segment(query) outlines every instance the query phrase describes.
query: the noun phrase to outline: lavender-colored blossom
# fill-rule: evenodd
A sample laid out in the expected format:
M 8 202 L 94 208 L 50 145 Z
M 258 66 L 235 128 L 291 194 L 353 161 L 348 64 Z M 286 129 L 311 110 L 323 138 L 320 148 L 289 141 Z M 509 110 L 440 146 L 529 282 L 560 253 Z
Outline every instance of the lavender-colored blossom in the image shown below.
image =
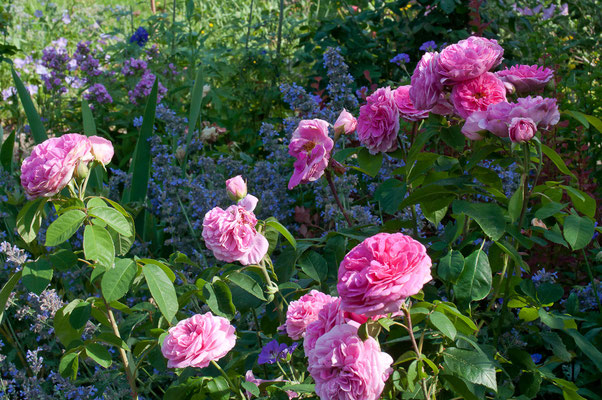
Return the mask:
M 136 43 L 139 47 L 143 47 L 147 43 L 149 39 L 149 35 L 145 28 L 141 27 L 139 27 L 130 38 L 129 41 L 131 43 Z
M 155 79 L 155 75 L 148 70 L 145 71 L 140 80 L 136 85 L 133 90 L 128 91 L 128 96 L 131 102 L 137 105 L 141 100 L 145 99 L 149 96 L 153 86 Z M 158 86 L 157 99 L 157 103 L 159 103 L 167 92 L 167 90 L 159 81 Z
M 66 25 L 70 23 L 71 21 L 71 19 L 68 10 L 64 10 L 61 18 L 62 22 Z
M 139 117 L 135 117 L 133 121 L 133 126 L 137 128 L 141 127 L 143 122 L 143 117 L 141 116 L 137 116 Z
M 428 42 L 424 42 L 420 47 L 419 50 L 427 52 L 432 52 L 436 50 L 437 48 L 436 42 L 434 41 L 426 41 Z
M 42 18 L 43 16 L 43 12 L 40 10 L 35 10 L 34 12 L 34 16 L 36 16 L 38 18 Z
M 136 71 L 140 71 L 143 73 L 147 71 L 148 65 L 146 61 L 140 59 L 130 58 L 129 60 L 125 60 L 122 68 L 121 72 L 124 76 L 128 76 L 135 75 Z
M 558 273 L 556 272 L 549 272 L 544 269 L 546 268 L 542 268 L 542 269 L 536 272 L 531 278 L 536 287 L 540 286 L 541 284 L 548 283 L 555 283 L 558 278 Z
M 12 96 L 16 96 L 17 93 L 15 87 L 11 86 L 6 89 L 3 89 L 1 93 L 2 93 L 2 99 L 5 101 L 9 100 Z
M 394 63 L 401 66 L 402 64 L 406 64 L 410 62 L 410 58 L 408 54 L 404 53 L 401 53 L 390 59 L 390 63 Z
M 358 105 L 357 98 L 354 96 L 351 88 L 354 82 L 354 78 L 348 71 L 348 67 L 340 53 L 340 48 L 328 47 L 323 56 L 324 64 L 329 82 L 326 88 L 329 94 L 328 110 L 355 109 Z M 321 117 L 331 123 L 334 123 L 333 117 L 336 118 L 334 115 L 329 118 L 325 115 Z
M 101 71 L 99 65 L 99 61 L 94 56 L 96 52 L 91 50 L 89 41 L 80 41 L 77 45 L 76 50 L 73 55 L 73 59 L 75 60 L 76 64 L 86 78 L 90 77 L 94 77 L 100 75 Z
M 113 102 L 112 98 L 103 84 L 97 83 L 88 89 L 84 96 L 85 100 L 91 100 L 97 103 L 102 104 L 109 104 Z
M 267 364 L 273 364 L 279 361 L 286 361 L 296 348 L 299 345 L 296 341 L 293 345 L 289 347 L 286 343 L 280 343 L 276 340 L 272 340 L 263 347 L 258 357 L 258 365 Z
M 48 46 L 43 51 L 42 62 L 42 66 L 46 68 L 45 73 L 40 76 L 43 81 L 47 91 L 58 91 L 59 93 L 63 93 L 67 90 L 64 85 L 69 62 L 71 59 L 66 49 L 63 44 L 60 40 L 55 42 L 56 47 L 52 46 Z

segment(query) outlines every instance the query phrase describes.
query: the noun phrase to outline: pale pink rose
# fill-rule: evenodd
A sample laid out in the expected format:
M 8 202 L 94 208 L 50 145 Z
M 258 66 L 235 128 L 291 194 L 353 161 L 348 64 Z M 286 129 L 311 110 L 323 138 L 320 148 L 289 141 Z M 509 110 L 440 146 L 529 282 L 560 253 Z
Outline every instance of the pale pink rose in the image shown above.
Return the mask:
M 398 312 L 404 299 L 419 292 L 425 283 L 431 280 L 431 260 L 422 244 L 408 236 L 400 233 L 391 234 L 387 233 L 380 233 L 366 239 L 351 250 L 344 258 L 339 267 L 337 288 L 341 299 L 341 308 L 345 311 L 361 314 L 368 316 Z
M 308 365 L 308 371 L 315 381 L 315 392 L 323 400 L 337 399 L 352 400 L 378 400 L 392 371 L 391 365 L 393 361 L 392 357 L 381 350 L 376 340 L 372 338 L 362 341 L 357 334 L 357 327 L 345 323 L 334 327 L 327 333 L 317 340 L 314 350 L 309 354 Z
M 336 300 L 336 298 L 315 290 L 312 291 L 304 295 L 297 300 L 290 303 L 288 307 L 286 321 L 285 325 L 287 334 L 292 340 L 298 340 L 305 336 L 306 330 L 308 325 L 317 320 L 319 311 L 327 304 Z
M 203 222 L 203 228 L 202 235 L 205 241 L 206 247 L 213 252 L 214 256 L 219 260 L 227 262 L 231 262 L 238 261 L 244 265 L 258 264 L 263 258 L 267 252 L 269 244 L 266 238 L 261 234 L 257 232 L 255 228 L 257 220 L 253 212 L 240 205 L 232 205 L 225 210 L 216 207 L 206 213 Z
M 335 326 L 345 323 L 347 321 L 343 311 L 340 307 L 341 299 L 336 297 L 333 301 L 328 303 L 323 306 L 319 312 L 316 320 L 307 326 L 306 335 L 305 333 L 303 344 L 305 355 L 308 356 L 315 346 L 316 341 Z
M 328 164 L 330 157 L 330 153 L 334 145 L 333 141 L 328 135 L 329 123 L 320 119 L 314 119 L 312 120 L 302 120 L 297 128 L 293 133 L 291 141 L 289 145 L 289 154 L 297 159 L 294 164 L 294 171 L 289 181 L 288 188 L 292 189 L 300 183 L 306 183 L 315 181 L 321 177 Z
M 429 110 L 435 106 L 440 100 L 443 93 L 443 87 L 441 83 L 441 77 L 437 70 L 436 65 L 438 61 L 439 54 L 436 52 L 427 52 L 422 57 L 415 69 L 411 78 L 411 88 L 409 92 L 410 98 L 414 107 L 418 110 Z
M 397 105 L 401 118 L 408 121 L 419 121 L 428 118 L 429 110 L 417 110 L 413 105 L 409 95 L 411 85 L 407 85 L 399 87 L 393 91 L 393 95 L 396 106 Z
M 512 118 L 512 119 L 509 125 L 509 137 L 512 142 L 519 143 L 525 142 L 530 140 L 534 135 L 537 130 L 537 127 L 534 121 L 530 118 Z
M 436 65 L 436 69 L 441 78 L 442 84 L 452 84 L 476 78 L 487 72 L 501 63 L 504 51 L 497 41 L 475 36 L 473 36 L 446 47 L 441 51 Z
M 552 78 L 554 74 L 553 70 L 535 65 L 516 65 L 495 73 L 502 81 L 507 82 L 513 85 L 518 93 L 523 93 L 535 91 L 543 89 Z
M 367 104 L 360 107 L 357 131 L 360 142 L 368 149 L 371 154 L 393 151 L 397 148 L 397 136 L 399 129 L 399 113 L 390 87 L 376 89 L 378 90 L 366 98 Z
M 211 361 L 216 361 L 222 358 L 234 347 L 236 340 L 235 329 L 228 320 L 208 312 L 204 314 L 198 314 L 181 321 L 175 326 L 170 328 L 161 348 L 163 356 L 168 360 L 167 368 L 184 368 L 188 366 L 202 368 L 208 366 Z
M 226 186 L 227 192 L 230 198 L 235 201 L 238 201 L 244 198 L 247 194 L 247 185 L 243 178 L 239 175 L 237 176 L 226 180 Z
M 357 121 L 355 117 L 345 109 L 343 109 L 336 121 L 334 125 L 334 130 L 340 134 L 349 134 L 353 133 L 356 129 L 357 125 Z
M 245 381 L 255 384 L 259 388 L 261 384 L 266 383 L 283 382 L 283 377 L 281 376 L 275 379 L 269 380 L 259 379 L 255 377 L 252 370 L 248 370 L 245 375 Z M 288 395 L 289 399 L 293 399 L 299 396 L 296 392 L 290 391 L 286 391 L 287 395 Z M 250 399 L 253 395 L 249 392 L 245 390 L 246 394 Z M 293 383 L 288 381 L 284 381 L 288 383 Z
M 461 117 L 466 119 L 472 113 L 478 111 L 486 111 L 489 105 L 501 102 L 506 100 L 506 90 L 504 85 L 493 73 L 487 72 L 476 78 L 458 83 L 453 88 L 451 96 L 452 102 L 457 112 Z
M 114 154 L 114 149 L 112 143 L 108 140 L 104 138 L 97 136 L 92 136 L 88 138 L 90 142 L 92 147 L 91 151 L 95 159 L 104 165 L 107 165 L 111 160 Z
M 556 125 L 560 119 L 560 115 L 556 101 L 554 98 L 543 98 L 540 96 L 534 97 L 529 96 L 522 98 L 518 98 L 510 114 L 510 118 L 519 117 L 531 118 L 534 121 L 538 128 L 547 129 L 551 126 Z
M 21 168 L 21 183 L 29 198 L 46 197 L 52 197 L 64 188 L 72 178 L 75 169 L 80 161 L 86 162 L 91 160 L 91 143 L 85 136 L 77 134 L 67 134 L 57 138 L 51 138 L 35 146 L 31 154 L 23 162 Z

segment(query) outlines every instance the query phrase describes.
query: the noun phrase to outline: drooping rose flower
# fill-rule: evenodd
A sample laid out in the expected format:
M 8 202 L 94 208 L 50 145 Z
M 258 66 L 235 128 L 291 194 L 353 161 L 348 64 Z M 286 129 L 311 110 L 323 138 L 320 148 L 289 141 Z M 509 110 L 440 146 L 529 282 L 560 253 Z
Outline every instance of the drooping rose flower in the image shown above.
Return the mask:
M 229 197 L 234 201 L 238 201 L 244 198 L 247 194 L 247 185 L 242 176 L 239 175 L 226 180 L 226 189 Z
M 228 320 L 208 312 L 204 314 L 198 314 L 181 321 L 175 326 L 170 328 L 161 348 L 163 356 L 168 360 L 167 368 L 184 368 L 188 366 L 202 368 L 208 366 L 211 361 L 216 361 L 222 358 L 234 347 L 236 340 L 235 329 Z
M 366 239 L 351 250 L 344 258 L 339 267 L 337 288 L 341 299 L 341 308 L 345 311 L 371 316 L 399 311 L 401 305 L 404 299 L 419 292 L 425 283 L 432 279 L 430 272 L 431 260 L 422 244 L 408 236 L 400 233 L 391 234 L 385 233 L 380 233 Z
M 533 97 L 531 96 L 520 98 L 519 97 L 510 114 L 510 118 L 519 117 L 531 118 L 534 121 L 538 128 L 545 129 L 557 124 L 560 119 L 560 115 L 557 104 L 556 99 L 552 98 L 544 98 L 540 96 Z
M 409 93 L 411 89 L 411 85 L 407 85 L 399 87 L 393 91 L 393 97 L 398 108 L 401 118 L 408 121 L 419 121 L 428 118 L 429 110 L 417 110 L 413 105 Z
M 308 325 L 317 320 L 319 311 L 327 304 L 336 300 L 336 298 L 315 290 L 313 290 L 297 300 L 290 303 L 287 312 L 286 325 L 285 323 L 287 335 L 292 339 L 298 340 L 305 336 Z
M 25 159 L 21 166 L 21 183 L 29 198 L 46 197 L 52 197 L 63 189 L 73 177 L 74 170 L 80 162 L 90 162 L 93 158 L 91 151 L 91 144 L 86 136 L 77 134 L 67 134 L 57 138 L 51 138 L 35 146 L 30 156 Z
M 241 205 L 233 205 L 224 210 L 219 207 L 214 208 L 205 214 L 202 235 L 207 248 L 212 251 L 217 260 L 228 262 L 238 261 L 244 265 L 258 264 L 266 254 L 269 246 L 267 239 L 255 229 L 257 220 L 250 207 L 245 209 L 246 202 Z
M 466 119 L 461 131 L 468 139 L 473 140 L 479 140 L 483 139 L 482 133 L 486 130 L 485 128 L 486 118 L 487 114 L 486 111 L 478 111 L 473 113 Z
M 501 102 L 506 100 L 506 90 L 504 85 L 493 73 L 487 72 L 476 78 L 461 82 L 455 85 L 452 90 L 451 99 L 456 111 L 461 117 L 466 119 L 472 113 L 478 111 L 486 111 L 489 105 Z
M 441 83 L 441 77 L 437 70 L 436 65 L 438 61 L 439 54 L 436 52 L 429 52 L 424 54 L 415 69 L 411 78 L 411 88 L 409 92 L 410 98 L 414 107 L 418 110 L 429 110 L 435 106 L 441 99 L 443 92 L 443 87 Z
M 516 65 L 495 73 L 502 81 L 507 82 L 513 85 L 518 93 L 527 93 L 543 89 L 552 78 L 554 74 L 553 70 L 536 65 Z
M 510 140 L 516 143 L 520 143 L 528 141 L 532 138 L 537 130 L 537 127 L 534 121 L 530 118 L 512 118 L 510 122 L 508 131 Z
M 362 341 L 357 334 L 357 327 L 347 324 L 342 324 L 335 327 L 318 339 L 313 350 L 309 353 L 308 366 L 308 371 L 315 381 L 315 392 L 323 400 L 339 399 L 352 400 L 376 400 L 380 398 L 385 383 L 392 371 L 391 366 L 393 360 L 390 355 L 381 351 L 379 344 L 372 338 Z
M 314 119 L 312 120 L 302 120 L 297 128 L 293 133 L 291 141 L 289 145 L 289 154 L 296 159 L 294 166 L 294 171 L 289 181 L 288 188 L 292 189 L 300 183 L 306 183 L 315 181 L 321 177 L 328 164 L 330 157 L 330 153 L 334 145 L 333 141 L 328 135 L 329 123 L 320 119 Z
M 361 143 L 368 149 L 371 154 L 393 151 L 397 148 L 397 136 L 399 129 L 399 112 L 395 103 L 390 87 L 376 89 L 378 90 L 366 98 L 367 104 L 360 107 L 360 112 L 357 129 L 358 137 Z
M 91 136 L 87 139 L 89 139 L 92 147 L 91 151 L 95 159 L 104 165 L 107 165 L 111 160 L 114 154 L 114 149 L 112 143 L 108 140 L 104 138 L 97 136 Z
M 472 36 L 455 44 L 450 45 L 441 51 L 436 64 L 436 70 L 441 77 L 442 84 L 452 84 L 476 78 L 487 72 L 501 63 L 504 51 L 497 41 L 475 36 Z
M 336 121 L 334 125 L 334 130 L 340 134 L 349 134 L 353 133 L 356 129 L 357 125 L 357 121 L 355 117 L 345 109 L 343 109 Z

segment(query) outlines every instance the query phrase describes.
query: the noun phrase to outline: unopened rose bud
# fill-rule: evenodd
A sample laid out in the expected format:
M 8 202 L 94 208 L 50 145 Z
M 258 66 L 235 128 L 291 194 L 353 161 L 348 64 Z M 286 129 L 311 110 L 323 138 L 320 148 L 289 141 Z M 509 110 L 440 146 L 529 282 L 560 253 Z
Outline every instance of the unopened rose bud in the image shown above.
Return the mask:
M 339 176 L 345 173 L 346 170 L 344 166 L 335 160 L 331 158 L 329 166 L 334 170 L 335 174 L 339 175 Z
M 75 170 L 74 171 L 74 177 L 82 179 L 86 178 L 89 172 L 88 163 L 84 162 L 79 162 Z
M 343 109 L 339 116 L 334 125 L 335 134 L 339 135 L 342 134 L 349 134 L 353 133 L 356 129 L 357 125 L 357 121 L 355 117 L 345 109 Z
M 512 142 L 517 143 L 521 143 L 529 141 L 535 134 L 537 127 L 534 121 L 530 118 L 512 118 L 509 127 L 509 137 Z
M 228 195 L 233 201 L 238 201 L 244 198 L 247 194 L 247 187 L 246 183 L 240 175 L 231 178 L 226 181 L 226 187 Z

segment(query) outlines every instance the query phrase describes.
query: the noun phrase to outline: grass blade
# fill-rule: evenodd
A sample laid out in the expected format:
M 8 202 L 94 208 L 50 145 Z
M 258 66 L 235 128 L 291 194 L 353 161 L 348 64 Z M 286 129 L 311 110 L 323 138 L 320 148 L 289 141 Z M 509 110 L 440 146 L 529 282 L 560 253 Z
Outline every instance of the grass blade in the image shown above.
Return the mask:
M 39 115 L 26 88 L 14 69 L 15 68 L 11 68 L 12 75 L 19 98 L 25 111 L 34 140 L 37 144 L 41 143 L 48 139 L 46 132 Z

